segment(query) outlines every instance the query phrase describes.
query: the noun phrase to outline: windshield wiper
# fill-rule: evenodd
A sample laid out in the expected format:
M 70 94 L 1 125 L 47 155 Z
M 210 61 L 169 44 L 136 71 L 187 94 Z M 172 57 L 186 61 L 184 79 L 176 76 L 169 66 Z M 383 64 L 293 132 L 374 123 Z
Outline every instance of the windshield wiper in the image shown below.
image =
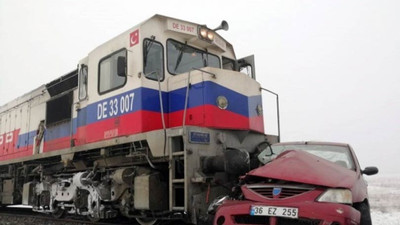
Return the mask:
M 190 47 L 189 48 L 186 41 L 182 46 L 180 43 L 178 48 L 178 46 L 174 44 L 174 45 L 177 49 L 177 50 L 179 49 L 179 53 L 176 64 L 174 69 L 175 73 L 178 68 L 181 62 L 183 57 L 183 53 L 191 52 L 188 50 L 191 50 Z
M 183 56 L 183 50 L 181 49 L 178 56 L 176 64 L 174 69 L 175 73 L 177 69 L 178 68 Z
M 202 56 L 203 66 L 206 67 L 208 66 L 208 54 L 206 53 L 202 53 Z
M 144 55 L 144 68 L 146 67 L 147 63 L 147 57 L 150 50 L 153 44 L 153 41 L 155 37 L 153 36 L 151 38 L 152 40 L 151 41 L 147 40 L 147 42 L 145 46 Z

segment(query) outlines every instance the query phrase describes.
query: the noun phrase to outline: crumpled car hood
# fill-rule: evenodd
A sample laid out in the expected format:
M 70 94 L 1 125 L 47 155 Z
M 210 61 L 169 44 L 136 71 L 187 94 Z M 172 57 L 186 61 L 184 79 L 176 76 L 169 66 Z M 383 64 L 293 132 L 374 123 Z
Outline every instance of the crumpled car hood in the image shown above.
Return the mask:
M 301 183 L 330 187 L 335 188 L 333 187 L 351 188 L 354 184 L 357 178 L 356 172 L 345 168 L 332 162 L 303 151 L 290 150 L 283 153 L 271 162 L 249 172 L 245 177 L 248 178 L 249 175 L 254 176 L 276 179 Z

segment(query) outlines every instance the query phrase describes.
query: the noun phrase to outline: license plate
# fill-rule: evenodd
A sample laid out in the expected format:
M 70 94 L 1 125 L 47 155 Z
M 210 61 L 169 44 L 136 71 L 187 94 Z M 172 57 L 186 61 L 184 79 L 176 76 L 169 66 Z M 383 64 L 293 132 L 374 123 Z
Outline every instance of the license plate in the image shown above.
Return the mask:
M 274 216 L 279 217 L 294 218 L 298 218 L 298 208 L 283 207 L 265 206 L 252 206 L 250 211 L 250 215 L 255 216 Z

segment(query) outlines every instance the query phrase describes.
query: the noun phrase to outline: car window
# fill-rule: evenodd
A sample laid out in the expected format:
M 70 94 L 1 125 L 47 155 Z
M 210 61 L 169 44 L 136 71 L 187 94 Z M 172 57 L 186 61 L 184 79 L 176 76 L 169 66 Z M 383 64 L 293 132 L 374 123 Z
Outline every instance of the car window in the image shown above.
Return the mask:
M 350 151 L 347 147 L 343 146 L 325 145 L 272 145 L 272 149 L 275 155 L 279 155 L 281 153 L 288 150 L 299 150 L 304 151 L 332 162 L 344 167 L 348 169 L 355 170 L 355 165 Z

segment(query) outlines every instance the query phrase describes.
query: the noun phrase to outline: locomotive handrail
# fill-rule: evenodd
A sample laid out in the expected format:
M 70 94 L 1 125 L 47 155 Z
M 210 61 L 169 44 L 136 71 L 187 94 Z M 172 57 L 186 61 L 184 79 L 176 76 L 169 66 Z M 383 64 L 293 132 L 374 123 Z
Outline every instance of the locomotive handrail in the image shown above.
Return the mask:
M 182 127 L 184 127 L 185 126 L 186 116 L 187 107 L 189 94 L 189 90 L 190 80 L 191 72 L 195 70 L 197 70 L 201 72 L 206 73 L 212 76 L 212 78 L 216 79 L 216 74 L 210 72 L 197 68 L 194 67 L 189 71 L 188 76 L 188 80 L 186 89 L 185 100 L 184 111 L 183 116 Z
M 213 77 L 211 78 L 216 78 L 216 74 L 212 73 L 208 71 L 203 70 L 198 68 L 193 67 L 191 71 L 196 70 L 209 74 Z
M 162 124 L 164 132 L 164 147 L 163 152 L 165 157 L 166 150 L 167 140 L 167 135 L 165 122 L 164 115 L 163 105 L 161 89 L 161 84 L 160 77 L 158 72 L 156 72 L 157 74 L 157 78 L 159 89 L 159 99 L 160 103 L 161 115 Z M 152 165 L 149 159 L 147 158 L 149 162 L 150 165 L 152 166 Z
M 280 119 L 279 102 L 279 95 L 276 93 L 265 88 L 260 87 L 260 90 L 263 90 L 269 92 L 271 94 L 275 95 L 276 97 L 277 113 L 277 121 L 278 137 L 278 142 L 280 142 Z
M 189 71 L 188 76 L 188 78 L 185 97 L 184 111 L 183 116 L 182 127 L 186 126 L 185 125 L 186 117 L 187 106 L 188 102 L 189 88 L 190 82 L 190 78 L 191 72 L 195 69 L 193 68 Z
M 159 99 L 160 103 L 161 117 L 164 134 L 164 147 L 163 152 L 165 157 L 166 150 L 167 138 L 167 137 L 165 121 L 164 116 L 163 103 L 161 89 L 161 82 L 160 78 L 159 73 L 158 71 L 153 71 L 149 73 L 144 75 L 146 77 L 150 75 L 155 74 L 157 75 L 157 79 L 159 92 Z

